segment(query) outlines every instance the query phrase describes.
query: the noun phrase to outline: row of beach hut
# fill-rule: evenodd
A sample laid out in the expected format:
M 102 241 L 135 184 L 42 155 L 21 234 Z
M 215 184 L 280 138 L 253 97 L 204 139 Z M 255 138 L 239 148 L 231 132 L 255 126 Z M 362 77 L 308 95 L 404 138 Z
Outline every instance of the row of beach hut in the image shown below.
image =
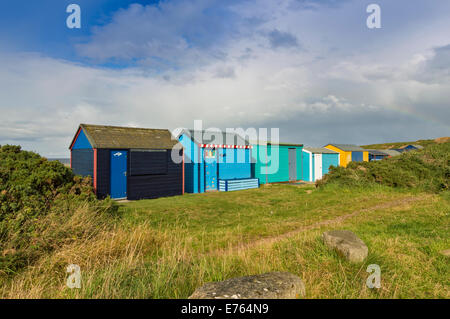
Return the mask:
M 154 198 L 191 193 L 202 193 L 210 191 L 232 191 L 259 187 L 260 184 L 295 181 L 315 181 L 327 174 L 331 166 L 347 166 L 349 162 L 375 160 L 394 155 L 374 150 L 365 150 L 355 145 L 343 144 L 329 144 L 321 148 L 304 147 L 303 144 L 281 143 L 276 144 L 251 142 L 236 133 L 222 133 L 215 131 L 202 131 L 184 130 L 174 138 L 169 130 L 80 124 L 78 129 L 69 147 L 71 155 L 71 167 L 75 174 L 92 177 L 94 188 L 99 199 L 108 196 L 117 199 L 137 199 Z

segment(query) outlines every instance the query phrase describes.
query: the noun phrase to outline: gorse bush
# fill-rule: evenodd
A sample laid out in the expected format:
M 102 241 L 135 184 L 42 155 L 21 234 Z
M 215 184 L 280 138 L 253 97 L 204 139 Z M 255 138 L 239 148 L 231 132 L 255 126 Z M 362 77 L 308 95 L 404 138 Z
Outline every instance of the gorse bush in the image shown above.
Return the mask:
M 329 172 L 322 180 L 317 182 L 318 187 L 329 184 L 338 184 L 348 186 L 368 186 L 378 184 L 393 187 L 414 188 L 431 192 L 438 192 L 449 189 L 450 183 L 450 143 L 445 143 L 431 145 L 422 150 L 407 152 L 399 156 L 371 162 L 351 162 L 346 168 L 342 167 L 332 167 Z
M 5 145 L 0 148 L 0 273 L 13 273 L 36 260 L 41 254 L 53 249 L 66 241 L 68 237 L 76 237 L 77 233 L 63 228 L 65 223 L 76 212 L 78 207 L 82 206 L 89 211 L 98 212 L 99 222 L 104 223 L 103 216 L 115 211 L 115 206 L 110 200 L 98 201 L 93 191 L 90 178 L 84 178 L 74 175 L 70 169 L 56 161 L 49 161 L 35 153 L 21 150 L 20 146 Z
M 32 152 L 22 151 L 19 146 L 11 146 L 7 145 L 0 148 L 0 191 L 1 213 L 0 218 L 5 218 L 10 214 L 14 214 L 19 210 L 29 211 L 30 214 L 36 215 L 49 208 L 50 203 L 60 194 L 68 194 L 75 184 L 84 184 L 84 187 L 78 187 L 78 190 L 84 190 L 83 195 L 87 197 L 92 196 L 93 194 L 87 183 L 80 180 L 75 180 L 73 174 L 70 169 L 55 161 L 49 161 Z

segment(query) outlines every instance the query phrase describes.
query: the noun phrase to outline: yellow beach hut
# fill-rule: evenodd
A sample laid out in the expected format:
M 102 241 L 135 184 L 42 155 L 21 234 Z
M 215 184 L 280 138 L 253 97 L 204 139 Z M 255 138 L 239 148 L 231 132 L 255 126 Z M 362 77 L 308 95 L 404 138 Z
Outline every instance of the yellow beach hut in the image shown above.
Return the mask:
M 368 151 L 356 145 L 350 144 L 329 144 L 323 147 L 335 151 L 339 153 L 340 162 L 340 166 L 346 167 L 350 161 L 364 161 L 369 162 L 369 156 Z

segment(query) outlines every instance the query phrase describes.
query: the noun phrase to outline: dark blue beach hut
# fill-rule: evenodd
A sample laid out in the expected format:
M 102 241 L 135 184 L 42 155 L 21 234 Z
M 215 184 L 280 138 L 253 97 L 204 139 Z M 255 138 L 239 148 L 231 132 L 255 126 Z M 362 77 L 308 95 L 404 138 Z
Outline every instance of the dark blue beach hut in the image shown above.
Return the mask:
M 368 150 L 369 157 L 369 161 L 372 161 L 381 160 L 390 156 L 386 153 L 382 151 L 378 150 Z
M 69 147 L 71 154 L 71 168 L 75 174 L 92 177 L 94 190 L 99 198 L 109 196 L 116 199 L 138 199 L 153 198 L 184 194 L 184 166 L 182 161 L 174 161 L 171 156 L 172 152 L 179 152 L 179 158 L 183 158 L 183 149 L 173 137 L 168 129 L 154 129 L 108 126 L 81 124 L 78 129 Z
M 406 145 L 400 148 L 404 151 L 407 151 L 423 149 L 423 146 L 419 145 L 411 144 L 407 144 L 409 145 Z

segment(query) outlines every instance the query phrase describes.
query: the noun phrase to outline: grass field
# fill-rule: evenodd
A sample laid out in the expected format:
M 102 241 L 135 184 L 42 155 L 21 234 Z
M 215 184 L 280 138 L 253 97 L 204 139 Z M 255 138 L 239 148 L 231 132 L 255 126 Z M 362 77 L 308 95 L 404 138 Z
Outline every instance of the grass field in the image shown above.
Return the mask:
M 289 271 L 300 276 L 306 284 L 306 298 L 450 298 L 450 260 L 439 252 L 450 247 L 449 224 L 450 196 L 448 191 L 436 194 L 402 190 L 379 186 L 367 188 L 344 188 L 331 185 L 318 189 L 311 186 L 269 185 L 258 189 L 224 193 L 188 194 L 182 196 L 124 203 L 120 204 L 120 216 L 111 227 L 105 227 L 90 237 L 72 241 L 52 252 L 14 277 L 0 277 L 0 297 L 8 298 L 186 298 L 199 286 L 206 282 L 271 271 Z M 323 245 L 321 238 L 323 232 L 332 229 L 347 229 L 355 232 L 369 246 L 369 256 L 363 264 L 350 264 Z M 80 264 L 82 275 L 82 288 L 70 290 L 65 285 L 67 264 Z M 382 283 L 380 289 L 368 289 L 365 284 L 367 264 L 380 264 Z M 80 206 L 72 223 L 82 222 L 86 228 L 96 217 L 88 215 Z

